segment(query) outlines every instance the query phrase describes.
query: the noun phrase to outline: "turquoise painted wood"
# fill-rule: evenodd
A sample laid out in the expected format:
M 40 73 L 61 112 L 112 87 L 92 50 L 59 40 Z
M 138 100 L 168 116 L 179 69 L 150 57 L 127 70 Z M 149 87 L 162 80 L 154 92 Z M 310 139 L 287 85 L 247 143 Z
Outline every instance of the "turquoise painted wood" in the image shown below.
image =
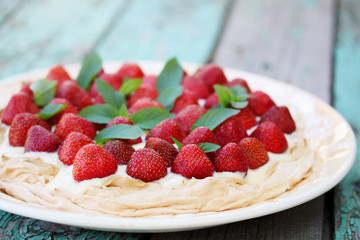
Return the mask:
M 57 64 L 63 64 L 82 61 L 84 56 L 95 49 L 99 51 L 104 60 L 125 59 L 129 60 L 150 59 L 164 59 L 175 55 L 179 56 L 181 61 L 189 61 L 204 62 L 208 61 L 215 47 L 225 19 L 226 12 L 231 1 L 225 0 L 197 1 L 193 0 L 181 1 L 168 1 L 160 0 L 152 1 L 150 5 L 144 1 L 111 0 L 107 1 L 89 0 L 74 1 L 68 0 L 61 1 L 53 0 L 46 1 L 36 0 L 19 0 L 10 5 L 9 1 L 0 1 L 0 78 L 39 68 L 47 67 Z M 0 238 L 26 239 L 143 239 L 147 235 L 139 234 L 117 233 L 93 231 L 50 223 L 27 218 L 0 211 Z M 145 34 L 140 39 L 141 28 Z
M 111 31 L 108 35 L 97 47 L 98 52 L 108 60 L 116 60 L 120 59 L 129 60 L 165 60 L 175 56 L 181 61 L 194 62 L 208 62 L 215 47 L 230 4 L 230 0 L 218 0 L 178 1 L 158 0 L 146 2 L 142 0 L 133 0 L 131 3 L 113 27 Z
M 334 56 L 334 105 L 339 112 L 347 119 L 352 126 L 356 134 L 357 145 L 358 153 L 360 150 L 360 109 L 359 109 L 360 95 L 360 19 L 358 14 L 360 10 L 360 1 L 345 0 L 341 0 L 339 5 L 338 16 L 338 30 L 336 36 L 336 42 Z M 335 239 L 360 239 L 360 158 L 358 154 L 354 165 L 347 177 L 341 182 L 335 190 Z

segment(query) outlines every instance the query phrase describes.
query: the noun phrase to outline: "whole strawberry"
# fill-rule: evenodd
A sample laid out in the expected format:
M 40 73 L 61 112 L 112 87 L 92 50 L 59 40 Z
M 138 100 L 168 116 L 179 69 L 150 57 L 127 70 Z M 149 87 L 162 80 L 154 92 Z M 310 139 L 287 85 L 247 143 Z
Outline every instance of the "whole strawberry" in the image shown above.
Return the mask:
M 220 104 L 219 103 L 218 97 L 216 93 L 217 92 L 215 92 L 210 95 L 209 96 L 206 100 L 205 105 L 204 104 L 205 109 L 210 109 Z
M 206 99 L 209 95 L 210 94 L 208 89 L 203 80 L 195 76 L 185 76 L 182 82 L 182 84 L 184 91 L 188 91 L 192 93 L 195 97 L 197 99 Z
M 194 94 L 194 93 L 184 90 L 184 91 L 181 96 L 177 98 L 171 111 L 172 113 L 176 114 L 185 108 L 186 106 L 190 105 L 197 104 L 197 98 Z
M 224 171 L 233 172 L 242 172 L 247 173 L 248 169 L 248 160 L 245 158 L 243 153 L 237 143 L 229 143 L 222 148 L 221 148 L 219 152 L 213 161 L 215 169 L 218 172 L 226 172 Z
M 185 133 L 183 131 L 176 122 L 175 120 L 171 119 L 166 119 L 157 124 L 154 128 L 149 131 L 146 137 L 146 141 L 152 137 L 157 137 L 162 139 L 172 144 L 175 142 L 170 138 L 172 137 L 176 139 L 181 142 L 185 137 Z
M 227 83 L 227 79 L 222 69 L 219 67 L 213 64 L 208 64 L 195 73 L 195 76 L 203 80 L 207 87 L 210 93 L 214 92 L 213 84 L 218 84 L 223 85 Z
M 133 123 L 129 118 L 121 116 L 118 116 L 111 120 L 106 126 L 106 128 L 116 125 L 120 124 L 124 124 L 133 125 Z M 132 145 L 137 144 L 142 142 L 141 138 L 140 137 L 136 139 L 125 139 L 124 141 L 129 144 Z
M 153 149 L 154 150 L 160 154 L 160 155 L 164 160 L 166 164 L 166 167 L 170 167 L 178 153 L 178 151 L 173 145 L 166 141 L 162 139 L 158 138 L 150 138 L 146 143 L 145 148 Z
M 190 132 L 191 128 L 196 121 L 204 114 L 206 113 L 206 110 L 202 107 L 196 104 L 192 104 L 187 106 L 182 110 L 175 116 L 175 120 L 187 136 Z
M 72 172 L 74 180 L 79 182 L 85 180 L 96 178 L 102 178 L 113 174 L 117 171 L 118 165 L 116 160 L 113 155 L 100 146 L 95 144 L 87 144 L 80 149 L 77 153 L 74 160 L 73 166 L 73 170 Z
M 156 107 L 165 109 L 163 105 L 159 102 L 153 99 L 149 98 L 142 98 L 138 100 L 128 109 L 128 112 L 130 116 L 135 113 L 143 109 L 151 107 Z
M 20 92 L 24 93 L 28 95 L 32 98 L 33 98 L 33 93 L 31 89 L 30 88 L 31 82 L 27 82 L 29 83 L 24 84 L 20 90 L 19 92 Z
M 266 150 L 264 145 L 257 139 L 255 138 L 249 137 L 241 140 L 239 144 L 239 147 L 245 160 L 247 161 L 250 169 L 256 169 L 262 166 L 268 162 L 269 158 L 267 150 Z
M 57 85 L 55 97 L 58 98 L 64 98 L 68 100 L 79 110 L 83 108 L 92 104 L 91 99 L 89 94 L 78 85 L 75 81 L 71 80 L 67 80 Z
M 55 152 L 59 147 L 61 143 L 60 139 L 54 134 L 48 130 L 38 125 L 36 125 L 31 127 L 28 131 L 27 138 L 26 137 L 24 152 Z
M 50 104 L 65 104 L 67 105 L 66 108 L 61 111 L 55 115 L 51 117 L 48 121 L 51 125 L 55 125 L 59 122 L 61 118 L 64 114 L 69 113 L 78 114 L 78 110 L 71 104 L 71 102 L 66 99 L 62 98 L 55 98 L 50 101 Z
M 93 141 L 87 136 L 81 133 L 77 132 L 71 132 L 66 138 L 59 148 L 58 155 L 59 159 L 65 164 L 68 165 L 72 165 L 74 161 L 74 159 L 78 151 L 85 145 L 93 143 Z
M 171 170 L 174 173 L 180 174 L 187 178 L 193 178 L 201 179 L 212 176 L 214 171 L 214 168 L 212 163 L 203 150 L 198 146 L 194 144 L 190 144 L 183 147 L 179 152 L 172 165 Z
M 227 83 L 226 84 L 227 87 L 232 87 L 238 85 L 239 85 L 246 89 L 247 93 L 251 93 L 251 91 L 246 81 L 246 80 L 238 78 L 234 79 L 231 81 Z
M 257 125 L 256 116 L 251 109 L 248 106 L 240 110 L 240 112 L 232 117 L 241 122 L 245 129 L 249 129 Z
M 143 148 L 138 150 L 134 152 L 128 164 L 126 169 L 126 173 L 130 176 L 134 178 L 139 179 L 145 182 L 149 182 L 157 180 L 162 178 L 167 175 L 167 169 L 165 161 L 162 158 L 159 153 L 152 149 L 147 148 Z
M 141 69 L 137 64 L 131 63 L 124 63 L 120 69 L 119 69 L 118 73 L 124 78 L 142 78 L 144 75 L 143 71 Z
M 10 126 L 9 133 L 9 142 L 11 146 L 24 146 L 27 137 L 28 131 L 32 126 L 39 125 L 50 131 L 51 130 L 51 126 L 44 120 L 33 114 L 29 113 L 20 113 L 15 116 L 15 117 Z
M 53 80 L 57 81 L 59 84 L 67 80 L 72 80 L 72 79 L 66 71 L 63 66 L 59 65 L 57 65 L 50 69 L 46 77 L 46 79 Z
M 94 125 L 92 123 L 76 114 L 68 113 L 64 115 L 63 115 L 55 129 L 54 132 L 62 141 L 72 132 L 79 132 L 86 135 L 91 139 L 93 139 L 96 135 L 96 129 Z
M 259 116 L 260 116 L 269 110 L 270 110 L 271 107 L 275 106 L 275 104 L 271 98 L 265 93 L 261 91 L 255 91 L 257 92 L 253 92 L 249 98 L 248 97 L 249 106 L 254 113 Z
M 273 122 L 285 133 L 290 134 L 296 130 L 296 126 L 294 121 L 287 107 L 283 106 L 277 107 L 279 106 L 273 106 L 271 109 L 261 116 L 261 118 L 260 122 L 269 121 Z
M 264 145 L 267 151 L 275 153 L 281 153 L 285 152 L 288 146 L 287 141 L 284 135 L 284 134 L 275 123 L 268 121 L 266 121 L 259 124 L 259 125 L 254 131 L 251 135 L 251 137 L 254 137 L 260 140 Z
M 135 151 L 135 149 L 130 145 L 124 141 L 122 140 L 114 139 L 106 142 L 105 143 L 103 147 L 114 156 L 117 161 L 118 164 L 122 165 L 126 165 L 129 161 L 132 155 Z
M 237 120 L 232 118 L 229 118 L 214 129 L 214 133 L 215 137 L 220 145 L 224 146 L 229 143 L 233 142 L 234 143 L 239 143 L 241 139 L 242 139 L 248 136 L 245 128 L 240 121 Z
M 21 92 L 12 96 L 9 102 L 5 108 L 1 113 L 1 122 L 7 125 L 10 125 L 12 121 L 17 114 L 26 112 L 34 114 L 39 112 L 40 110 L 36 105 L 33 100 L 32 97 L 27 94 L 23 92 Z
M 203 143 L 207 143 L 205 142 L 211 143 L 218 144 L 218 142 L 215 137 L 214 133 L 208 128 L 204 126 L 194 129 L 183 141 L 183 145 L 194 144 Z
M 131 94 L 129 98 L 127 103 L 128 107 L 131 107 L 134 103 L 140 99 L 145 98 L 149 98 L 155 100 L 159 95 L 156 86 L 148 83 L 143 83 L 135 92 Z

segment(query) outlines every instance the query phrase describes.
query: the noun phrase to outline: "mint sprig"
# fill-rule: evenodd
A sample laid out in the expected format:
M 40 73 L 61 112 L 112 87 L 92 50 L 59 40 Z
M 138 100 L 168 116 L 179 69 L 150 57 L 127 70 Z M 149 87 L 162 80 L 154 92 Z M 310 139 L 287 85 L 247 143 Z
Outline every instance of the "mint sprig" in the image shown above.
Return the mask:
M 118 116 L 120 116 L 120 110 L 109 104 L 96 104 L 98 105 L 93 105 L 83 108 L 79 113 L 80 116 L 94 123 L 105 124 L 109 123 L 112 119 Z
M 107 82 L 97 78 L 95 81 L 96 88 L 97 90 L 103 98 L 104 102 L 109 104 L 113 106 L 118 109 L 127 104 L 126 103 L 125 98 L 123 94 L 117 91 L 108 83 Z
M 146 108 L 136 112 L 130 116 L 130 120 L 132 121 L 134 125 L 138 126 L 144 129 L 151 129 L 157 125 L 157 124 L 166 119 L 172 119 L 175 117 L 170 112 L 162 108 L 152 107 L 148 108 Z
M 160 93 L 157 99 L 166 109 L 170 111 L 172 109 L 177 98 L 182 95 L 183 91 L 183 90 L 182 86 L 178 86 L 170 88 L 169 88 Z
M 80 87 L 87 91 L 88 91 L 92 82 L 96 76 L 101 71 L 102 67 L 102 61 L 99 55 L 95 52 L 94 52 L 84 59 L 80 72 L 77 78 L 77 82 Z
M 220 107 L 222 108 L 213 108 L 209 110 L 198 119 L 194 124 L 191 129 L 192 130 L 193 130 L 199 127 L 204 126 L 208 128 L 212 131 L 213 130 L 219 125 L 223 122 L 230 117 L 235 115 L 239 113 L 240 111 L 235 109 L 225 108 Z
M 40 106 L 44 106 L 46 105 L 54 98 L 56 89 L 57 82 L 46 79 L 41 79 L 31 83 L 30 88 L 31 89 L 33 93 L 33 97 L 36 105 Z
M 218 145 L 213 143 L 205 142 L 203 143 L 199 143 L 195 145 L 198 145 L 205 153 L 212 152 L 213 152 L 219 149 L 221 146 Z M 170 137 L 174 142 L 177 146 L 180 151 L 183 147 L 183 144 L 175 138 L 174 137 Z
M 216 84 L 214 87 L 216 93 L 220 104 L 222 107 L 226 107 L 230 105 L 231 107 L 239 109 L 245 108 L 248 104 L 247 98 L 248 100 L 249 95 L 246 90 L 246 89 L 239 85 L 238 85 L 228 88 L 224 86 Z
M 144 135 L 144 133 L 142 129 L 136 126 L 125 124 L 119 124 L 104 129 L 97 134 L 94 139 L 94 140 L 97 144 L 101 144 L 109 140 L 114 139 L 136 139 Z
M 128 79 L 124 81 L 120 89 L 119 88 L 119 92 L 125 96 L 127 96 L 138 89 L 141 84 L 142 84 L 143 80 L 144 79 L 139 78 L 136 78 L 132 79 Z
M 67 104 L 48 104 L 37 114 L 35 114 L 44 120 L 46 120 L 50 118 L 58 113 L 67 107 Z

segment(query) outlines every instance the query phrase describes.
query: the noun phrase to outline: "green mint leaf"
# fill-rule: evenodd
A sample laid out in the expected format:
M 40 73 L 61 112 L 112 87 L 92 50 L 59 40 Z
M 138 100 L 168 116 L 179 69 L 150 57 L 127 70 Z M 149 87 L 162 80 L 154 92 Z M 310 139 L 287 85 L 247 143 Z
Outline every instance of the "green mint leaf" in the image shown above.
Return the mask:
M 141 128 L 140 128 L 136 126 L 125 124 L 119 124 L 104 129 L 97 134 L 94 139 L 96 143 L 100 144 L 109 140 L 114 139 L 136 139 L 144 135 L 144 133 Z
M 151 129 L 157 125 L 160 122 L 166 119 L 173 119 L 174 117 L 171 113 L 164 109 L 155 107 L 149 107 L 151 108 L 146 108 L 139 111 L 131 115 L 130 118 L 134 125 L 138 126 L 144 129 Z
M 50 118 L 58 113 L 67 107 L 67 105 L 65 104 L 48 104 L 37 114 L 35 114 L 44 120 L 46 120 Z
M 119 116 L 121 116 L 129 118 L 128 110 L 126 106 L 126 104 L 122 105 L 122 106 L 119 111 Z
M 142 83 L 143 81 L 143 79 L 139 78 L 135 78 L 130 80 L 124 81 L 120 89 L 119 88 L 119 92 L 125 96 L 126 96 L 137 90 Z
M 105 124 L 109 123 L 112 119 L 118 116 L 119 116 L 119 110 L 112 106 L 113 105 L 105 104 L 96 104 L 98 105 L 93 105 L 83 108 L 79 113 L 80 116 L 92 122 L 96 123 Z
M 114 90 L 114 88 L 108 83 L 107 82 L 100 79 L 95 79 L 96 88 L 103 98 L 105 102 L 113 106 L 118 109 L 119 109 L 126 103 L 124 95 L 119 92 Z
M 200 143 L 196 144 L 206 153 L 211 152 L 213 152 L 219 149 L 222 146 L 220 146 L 216 144 L 206 142 L 204 143 Z
M 173 137 L 170 137 L 174 142 L 177 146 L 180 151 L 183 147 L 182 143 Z
M 56 81 L 52 81 L 45 79 L 41 79 L 39 80 L 34 82 L 30 85 L 30 89 L 32 90 L 34 98 L 35 104 L 39 106 L 44 106 L 46 105 L 54 98 L 56 89 L 57 82 Z
M 227 119 L 232 116 L 235 115 L 241 111 L 233 109 L 227 108 L 213 108 L 209 110 L 196 121 L 191 130 L 193 130 L 199 127 L 204 126 L 208 127 L 211 131 L 213 130 L 219 125 Z
M 85 59 L 83 62 L 82 67 L 78 76 L 77 81 L 77 82 L 81 88 L 82 87 L 84 90 L 88 91 L 92 82 L 97 74 L 101 71 L 102 67 L 102 61 L 98 54 L 94 52 L 87 57 Z
M 175 86 L 177 87 L 172 87 L 167 89 L 160 93 L 159 97 L 156 100 L 162 104 L 166 109 L 170 111 L 173 107 L 176 100 L 183 92 L 183 90 L 182 86 Z
M 237 85 L 230 87 L 230 90 L 235 96 L 248 95 L 247 90 L 243 87 L 240 85 Z
M 171 58 L 173 59 L 168 60 L 163 69 L 159 75 L 157 79 L 157 89 L 159 93 L 160 94 L 169 88 L 171 88 L 179 86 L 181 82 L 183 74 L 183 70 L 176 58 Z
M 248 104 L 248 101 L 231 101 L 230 104 L 233 108 L 241 109 L 245 108 Z
M 216 84 L 213 86 L 217 95 L 219 102 L 222 107 L 226 107 L 230 102 L 231 99 L 229 89 L 221 85 L 217 84 Z

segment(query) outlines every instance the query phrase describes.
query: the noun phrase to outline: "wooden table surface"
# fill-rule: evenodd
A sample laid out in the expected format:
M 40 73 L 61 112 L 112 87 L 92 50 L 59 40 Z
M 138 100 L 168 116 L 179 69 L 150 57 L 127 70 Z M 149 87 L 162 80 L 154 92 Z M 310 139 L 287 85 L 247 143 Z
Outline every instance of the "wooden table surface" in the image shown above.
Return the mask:
M 139 0 L 81 0 L 76 1 L 36 0 L 2 0 L 0 4 L 0 78 L 35 69 L 82 61 L 85 55 L 95 50 L 100 54 L 103 60 L 165 60 L 176 55 L 181 62 L 214 62 L 224 67 L 231 67 L 264 75 L 295 85 L 315 95 L 333 105 L 351 124 L 358 140 L 360 91 L 360 0 L 295 0 L 291 1 L 275 0 L 271 1 L 253 0 L 191 0 L 179 1 L 155 0 L 151 1 Z M 117 233 L 88 230 L 31 219 L 0 211 L 0 238 L 29 239 L 231 239 L 359 239 L 360 181 L 359 156 L 350 173 L 341 183 L 328 193 L 300 206 L 278 213 L 254 219 L 194 231 L 146 234 L 138 233 Z

